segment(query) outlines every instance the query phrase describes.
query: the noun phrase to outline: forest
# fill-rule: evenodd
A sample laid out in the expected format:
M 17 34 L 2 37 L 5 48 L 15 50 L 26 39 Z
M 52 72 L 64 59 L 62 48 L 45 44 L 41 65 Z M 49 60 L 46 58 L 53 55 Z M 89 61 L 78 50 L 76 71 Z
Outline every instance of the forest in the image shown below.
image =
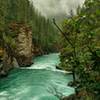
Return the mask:
M 29 75 L 31 77 L 26 79 L 26 83 L 32 81 L 26 85 L 25 83 L 26 89 L 30 85 L 33 90 L 33 86 L 32 82 L 36 82 L 40 83 L 45 87 L 50 87 L 47 85 L 55 82 L 48 90 L 50 94 L 46 94 L 44 91 L 45 98 L 34 99 L 34 95 L 32 97 L 32 93 L 35 94 L 38 93 L 37 98 L 41 90 L 35 93 L 31 91 L 28 93 L 31 93 L 31 96 L 26 93 L 25 95 L 21 94 L 22 98 L 18 98 L 17 100 L 74 100 L 100 100 L 100 32 L 100 0 L 86 0 L 82 6 L 78 6 L 76 10 L 76 14 L 74 14 L 73 10 L 70 10 L 70 15 L 65 19 L 60 23 L 54 18 L 50 19 L 42 15 L 34 6 L 34 2 L 27 0 L 0 0 L 0 86 L 0 90 L 1 94 L 6 89 L 9 94 L 9 90 L 14 88 L 8 86 L 8 90 L 7 89 L 3 82 L 7 85 L 6 80 L 10 85 L 11 83 L 3 78 L 7 77 L 11 82 L 13 77 L 10 74 L 14 75 L 18 73 L 20 78 L 19 83 L 22 81 L 25 75 Z M 69 89 L 74 89 L 74 92 L 67 95 L 63 94 L 67 89 L 67 86 L 71 88 Z M 0 100 L 16 100 L 15 97 L 9 97 L 8 95 L 8 99 L 2 99 L 2 96 Z M 30 68 L 31 72 L 27 69 L 26 71 L 25 69 L 21 70 L 20 67 L 26 67 Z M 60 73 L 58 72 L 63 71 L 67 73 Z M 41 69 L 41 65 L 44 68 L 46 69 Z M 15 76 L 17 81 L 18 77 L 19 76 Z M 35 81 L 39 78 L 39 82 Z M 60 84 L 63 86 L 64 85 L 64 88 L 61 87 Z M 35 74 L 39 72 L 41 74 Z M 37 75 L 41 75 L 38 78 Z M 47 80 L 50 80 L 49 84 Z M 16 86 L 17 82 L 16 80 L 16 84 L 14 83 Z M 34 78 L 34 74 L 36 77 Z M 44 82 L 44 84 L 42 83 L 40 82 Z M 58 84 L 57 86 L 56 88 L 56 84 Z M 69 91 L 73 92 L 73 90 Z M 36 69 L 33 68 L 36 67 Z M 64 84 L 68 85 L 66 86 Z M 71 74 L 71 79 L 70 77 Z M 43 77 L 43 81 L 42 80 Z
M 54 41 L 56 45 L 57 40 L 56 42 L 57 33 L 56 35 L 57 29 L 56 31 L 52 24 L 50 20 L 41 15 L 34 7 L 32 3 L 31 3 L 27 0 L 12 0 L 14 1 L 10 0 L 0 0 L 0 5 L 3 5 L 0 8 L 0 31 L 1 31 L 0 35 L 2 36 L 2 33 L 8 34 L 6 35 L 10 38 L 13 38 L 16 33 L 16 32 L 9 33 L 10 29 L 9 30 L 10 25 L 15 24 L 20 24 L 25 25 L 31 29 L 32 31 L 32 37 L 33 37 L 32 39 L 35 45 L 40 45 L 42 49 L 46 49 L 43 51 L 53 51 L 48 49 L 53 48 L 52 45 L 53 47 L 53 43 Z

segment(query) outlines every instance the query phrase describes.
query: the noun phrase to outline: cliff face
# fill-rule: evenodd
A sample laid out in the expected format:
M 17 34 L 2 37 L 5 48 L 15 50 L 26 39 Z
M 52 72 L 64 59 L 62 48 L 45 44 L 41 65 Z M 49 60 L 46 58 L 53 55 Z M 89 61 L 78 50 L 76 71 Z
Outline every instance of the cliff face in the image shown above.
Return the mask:
M 7 76 L 9 70 L 13 68 L 12 61 L 13 63 L 13 58 L 7 53 L 10 52 L 5 50 L 4 53 L 3 57 L 3 61 L 1 65 L 2 65 L 0 69 L 0 76 L 5 77 L 3 76 Z
M 16 58 L 14 58 L 12 49 L 9 47 L 11 46 L 5 45 L 5 50 L 4 48 L 3 52 L 2 56 L 3 54 L 2 62 L 0 64 L 0 78 L 2 76 L 3 77 L 7 76 L 9 71 L 10 70 L 16 67 L 20 67 L 19 66 L 17 62 Z
M 32 50 L 32 32 L 29 27 L 26 26 L 22 24 L 17 24 L 16 23 L 12 24 L 9 28 L 11 33 L 12 31 L 12 33 L 16 35 L 12 38 L 15 46 L 13 49 L 12 45 L 11 47 L 12 43 L 9 44 L 5 43 L 3 58 L 2 64 L 0 64 L 0 76 L 6 76 L 9 71 L 10 70 L 15 67 L 24 66 L 24 67 L 26 66 L 30 66 L 32 63 L 32 59 L 33 55 Z M 1 50 L 0 52 L 1 54 Z
M 33 57 L 32 50 L 32 33 L 28 27 L 22 26 L 20 27 L 19 28 L 19 32 L 17 34 L 16 41 L 15 39 L 16 46 L 15 55 L 19 65 L 21 66 L 25 66 L 23 67 L 28 66 L 32 64 L 32 55 Z

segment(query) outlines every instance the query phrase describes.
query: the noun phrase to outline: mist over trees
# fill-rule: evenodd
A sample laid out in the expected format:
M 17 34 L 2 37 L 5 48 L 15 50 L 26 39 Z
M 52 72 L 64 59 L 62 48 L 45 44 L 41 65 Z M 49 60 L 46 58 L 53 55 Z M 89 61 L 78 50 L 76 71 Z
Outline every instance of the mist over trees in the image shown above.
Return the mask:
M 31 2 L 28 1 L 30 0 L 0 0 L 0 6 L 1 4 L 0 9 L 0 36 L 3 33 L 5 33 L 9 35 L 11 35 L 11 33 L 7 31 L 8 26 L 12 23 L 21 23 L 27 25 L 32 29 L 33 41 L 35 45 L 39 45 L 45 50 L 50 51 L 48 50 L 53 51 L 49 49 L 52 48 L 54 47 L 52 47 L 54 43 L 56 43 L 57 38 L 56 40 L 57 35 L 56 32 L 57 32 L 49 19 L 48 19 L 43 16 L 36 10 Z M 14 32 L 13 35 L 15 34 Z

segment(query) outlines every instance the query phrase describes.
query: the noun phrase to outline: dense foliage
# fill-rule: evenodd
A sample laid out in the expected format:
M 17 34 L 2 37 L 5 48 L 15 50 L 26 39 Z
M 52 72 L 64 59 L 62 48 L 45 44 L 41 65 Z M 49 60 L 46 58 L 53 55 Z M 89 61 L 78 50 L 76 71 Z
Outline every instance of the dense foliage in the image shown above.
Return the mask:
M 57 37 L 56 32 L 56 30 L 55 30 L 53 25 L 51 24 L 50 20 L 42 16 L 41 15 L 38 11 L 36 11 L 34 7 L 32 2 L 29 2 L 29 0 L 0 0 L 0 38 L 3 37 L 4 33 L 9 37 L 7 37 L 10 43 L 11 43 L 11 41 L 15 38 L 13 38 L 16 32 L 12 32 L 12 34 L 8 29 L 8 27 L 13 23 L 19 23 L 23 25 L 30 26 L 32 30 L 33 35 L 33 39 L 34 45 L 38 45 L 41 46 L 42 49 L 46 51 L 51 51 L 54 47 L 54 43 L 56 44 Z M 0 43 L 2 44 L 2 42 L 0 39 Z
M 82 8 L 78 8 L 77 13 L 77 15 L 65 20 L 63 24 L 63 30 L 65 34 L 68 39 L 64 38 L 63 37 L 62 43 L 63 41 L 63 48 L 61 51 L 61 56 L 60 54 L 61 62 L 60 66 L 67 70 L 72 71 L 74 81 L 77 81 L 76 90 L 78 93 L 83 90 L 84 100 L 99 100 L 100 98 L 99 93 L 100 95 L 100 32 L 100 1 L 98 0 L 86 0 Z M 66 44 L 65 41 L 67 42 Z M 82 93 L 81 94 L 82 96 Z

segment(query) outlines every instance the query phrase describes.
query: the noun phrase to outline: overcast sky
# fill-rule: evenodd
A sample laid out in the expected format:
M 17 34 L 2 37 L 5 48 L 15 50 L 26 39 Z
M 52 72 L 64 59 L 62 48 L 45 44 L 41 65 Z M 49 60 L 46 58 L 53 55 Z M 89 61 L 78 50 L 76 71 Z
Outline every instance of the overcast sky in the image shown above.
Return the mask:
M 41 12 L 44 16 L 51 17 L 49 16 L 54 17 L 52 16 L 56 17 L 55 16 L 67 15 L 70 11 L 72 8 L 75 12 L 75 8 L 76 9 L 78 5 L 82 5 L 84 2 L 84 0 L 32 0 L 35 7 L 36 8 L 37 8 L 39 12 Z

